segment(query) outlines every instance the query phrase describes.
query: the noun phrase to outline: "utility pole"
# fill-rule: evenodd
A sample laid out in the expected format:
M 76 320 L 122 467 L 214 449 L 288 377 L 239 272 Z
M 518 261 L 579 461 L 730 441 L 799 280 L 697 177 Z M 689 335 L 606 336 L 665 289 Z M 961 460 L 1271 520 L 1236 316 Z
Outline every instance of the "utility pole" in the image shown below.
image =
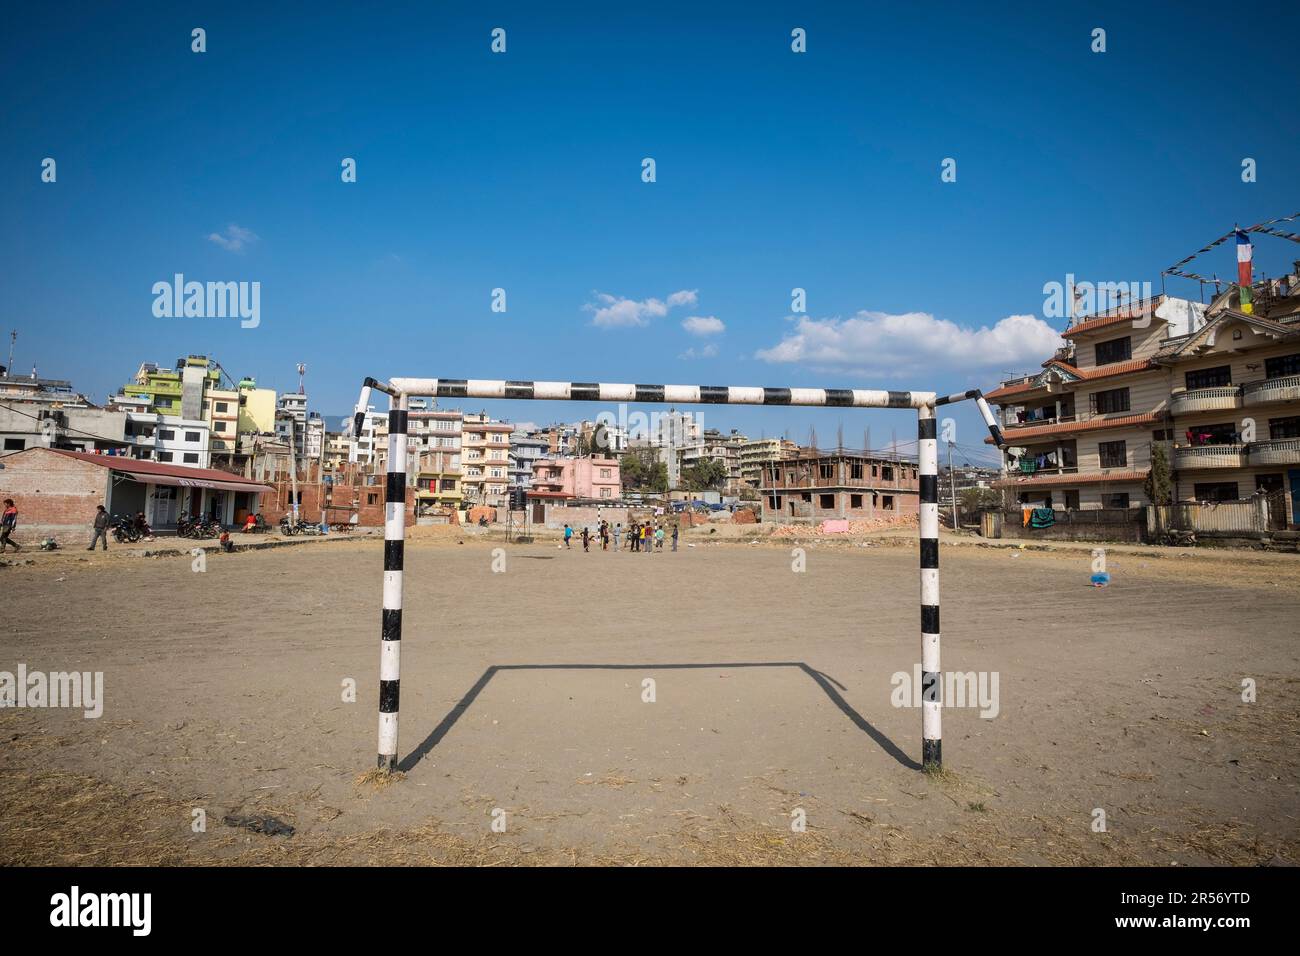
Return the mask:
M 952 519 L 954 532 L 958 531 L 958 505 L 955 488 L 955 478 L 952 460 L 954 442 L 950 440 L 947 444 L 948 448 L 948 462 L 950 482 L 950 492 L 952 499 Z
M 13 368 L 13 357 L 17 334 L 17 330 L 11 330 L 11 343 L 8 362 L 5 369 L 5 373 L 7 377 L 14 377 Z

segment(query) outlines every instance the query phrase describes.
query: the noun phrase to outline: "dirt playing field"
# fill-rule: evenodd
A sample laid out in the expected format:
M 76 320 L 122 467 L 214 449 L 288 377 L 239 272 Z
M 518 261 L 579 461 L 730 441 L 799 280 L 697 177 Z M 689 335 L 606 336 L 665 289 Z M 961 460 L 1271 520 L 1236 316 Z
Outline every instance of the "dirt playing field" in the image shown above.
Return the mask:
M 521 546 L 446 537 L 408 543 L 401 690 L 402 778 L 381 788 L 357 778 L 375 765 L 381 559 L 379 541 L 325 541 L 273 550 L 209 556 L 203 574 L 185 557 L 34 555 L 36 564 L 0 569 L 5 608 L 0 671 L 103 671 L 105 703 L 98 720 L 69 709 L 0 709 L 0 863 L 833 863 L 1276 864 L 1300 862 L 1300 614 L 1300 558 L 1111 556 L 1111 587 L 1089 587 L 1089 555 L 945 546 L 942 555 L 943 670 L 997 675 L 996 717 L 951 705 L 944 710 L 944 774 L 920 771 L 920 709 L 893 706 L 891 677 L 920 661 L 916 544 L 807 544 L 805 572 L 792 572 L 791 544 L 708 543 L 673 554 L 584 553 L 543 542 Z M 292 836 L 264 835 L 222 823 L 227 815 L 270 815 L 297 828 Z M 505 548 L 505 572 L 493 572 L 494 547 Z M 1244 679 L 1255 681 L 1257 701 L 1242 702 Z M 206 830 L 194 832 L 195 809 L 206 812 Z M 356 702 L 343 700 L 348 678 L 356 682 Z

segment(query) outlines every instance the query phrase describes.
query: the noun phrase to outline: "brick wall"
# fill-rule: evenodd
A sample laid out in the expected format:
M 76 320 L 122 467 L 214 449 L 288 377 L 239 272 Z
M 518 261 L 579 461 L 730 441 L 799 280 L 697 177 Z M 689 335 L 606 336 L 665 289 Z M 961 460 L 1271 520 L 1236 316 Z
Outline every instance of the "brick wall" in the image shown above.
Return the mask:
M 105 504 L 109 469 L 40 448 L 34 448 L 0 457 L 0 499 L 13 498 L 19 511 L 18 526 L 13 539 L 26 547 L 44 537 L 57 536 L 63 546 L 68 546 L 67 536 L 85 534 L 88 538 L 97 506 Z
M 332 505 L 346 509 L 356 501 L 358 505 L 358 527 L 383 527 L 385 514 L 384 509 L 385 487 L 382 483 L 370 484 L 341 484 L 329 485 L 319 482 L 299 482 L 300 504 L 299 515 L 311 522 L 319 521 L 322 505 Z M 291 481 L 279 478 L 274 484 L 275 492 L 263 496 L 261 505 L 264 518 L 269 524 L 277 524 L 281 516 L 290 512 Z M 415 526 L 414 510 L 415 490 L 408 485 L 406 492 L 406 526 Z M 327 516 L 331 523 L 347 521 L 347 511 L 330 511 Z

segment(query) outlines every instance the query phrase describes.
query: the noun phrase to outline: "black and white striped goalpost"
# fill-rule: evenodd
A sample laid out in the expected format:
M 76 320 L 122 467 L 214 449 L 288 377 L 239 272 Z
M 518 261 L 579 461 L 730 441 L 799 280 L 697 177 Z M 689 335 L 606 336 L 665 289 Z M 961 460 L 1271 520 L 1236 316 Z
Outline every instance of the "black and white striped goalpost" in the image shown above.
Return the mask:
M 378 768 L 385 773 L 397 769 L 407 453 L 408 410 L 410 396 L 645 403 L 782 405 L 877 408 L 912 408 L 918 412 L 918 468 L 920 488 L 919 536 L 923 690 L 922 711 L 922 763 L 925 768 L 941 767 L 941 694 L 938 553 L 938 472 L 936 406 L 974 398 L 998 447 L 1003 439 L 982 395 L 976 390 L 940 398 L 932 392 L 859 389 L 786 388 L 736 386 L 660 385 L 414 378 L 393 378 L 386 384 L 367 377 L 354 416 L 354 437 L 360 437 L 372 389 L 384 392 L 390 399 L 385 519 L 384 574 L 380 670 Z

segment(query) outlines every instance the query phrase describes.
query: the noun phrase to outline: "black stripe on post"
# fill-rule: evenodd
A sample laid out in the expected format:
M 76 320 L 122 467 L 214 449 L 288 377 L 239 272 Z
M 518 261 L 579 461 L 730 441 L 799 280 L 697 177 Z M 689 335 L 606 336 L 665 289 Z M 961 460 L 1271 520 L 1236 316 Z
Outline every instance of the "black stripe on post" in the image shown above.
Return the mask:
M 938 545 L 939 543 L 937 538 L 920 538 L 920 567 L 922 570 L 929 569 L 936 569 L 939 567 L 938 560 Z
M 826 403 L 827 406 L 853 406 L 853 392 L 849 389 L 825 389 Z
M 726 386 L 699 386 L 700 398 L 700 403 L 727 403 L 729 399 L 729 388 Z
M 941 691 L 942 685 L 941 674 L 937 672 L 922 672 L 922 702 L 940 703 L 942 698 Z
M 647 385 L 637 384 L 635 387 L 635 401 L 639 402 L 660 403 L 664 402 L 664 386 L 660 385 Z
M 384 540 L 384 571 L 404 571 L 404 540 Z
M 365 411 L 355 413 L 354 418 L 354 422 L 353 437 L 360 438 L 365 417 Z
M 406 434 L 408 430 L 408 411 L 401 409 L 392 409 L 389 413 L 389 428 L 390 434 L 395 433 Z
M 439 379 L 437 389 L 437 397 L 459 398 L 463 398 L 467 397 L 467 380 L 447 380 Z
M 532 399 L 534 396 L 534 383 L 530 381 L 507 381 L 505 384 L 505 397 L 509 399 Z
M 937 420 L 934 418 L 920 418 L 918 421 L 918 440 L 936 439 L 937 435 Z
M 922 474 L 919 476 L 920 498 L 920 504 L 938 504 L 938 475 Z
M 988 427 L 990 432 L 990 433 L 997 447 L 1002 448 L 1005 444 L 1003 436 L 999 427 L 995 424 Z
M 405 472 L 391 472 L 386 474 L 386 503 L 398 503 L 405 504 L 406 476 Z
M 402 628 L 402 609 L 384 609 L 382 611 L 381 639 L 385 641 L 400 641 Z
M 595 383 L 570 383 L 570 396 L 571 400 L 580 401 L 600 401 L 600 395 L 599 384 Z
M 379 709 L 381 714 L 395 714 L 399 712 L 400 680 L 384 681 L 380 680 L 380 705 Z
M 774 405 L 789 405 L 791 401 L 791 390 L 788 388 L 771 388 L 763 387 L 763 404 Z
M 940 611 L 938 605 L 923 605 L 921 607 L 921 628 L 923 634 L 940 634 L 940 629 L 939 623 Z
M 912 399 L 910 391 L 888 391 L 888 407 L 895 408 L 910 408 L 912 405 Z
M 924 767 L 929 768 L 933 767 L 936 768 L 940 767 L 942 762 L 941 755 L 941 741 L 935 740 L 923 739 L 922 762 Z

